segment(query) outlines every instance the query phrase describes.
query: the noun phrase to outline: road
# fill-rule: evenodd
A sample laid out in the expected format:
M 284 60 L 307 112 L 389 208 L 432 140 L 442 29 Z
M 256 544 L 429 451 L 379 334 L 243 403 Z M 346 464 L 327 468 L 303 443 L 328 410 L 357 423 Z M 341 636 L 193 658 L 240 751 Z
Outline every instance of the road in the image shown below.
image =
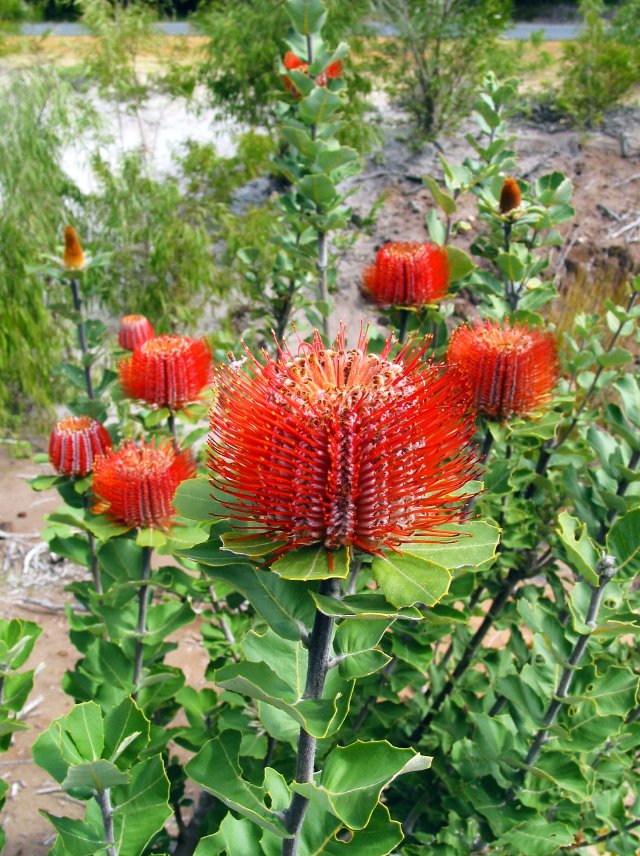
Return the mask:
M 543 39 L 550 41 L 564 41 L 574 39 L 582 28 L 578 24 L 520 23 L 506 31 L 505 38 L 512 40 L 528 40 L 533 33 L 543 32 Z M 88 36 L 88 30 L 80 24 L 63 22 L 61 23 L 48 23 L 24 24 L 20 29 L 21 35 L 34 36 L 41 36 L 48 33 L 57 36 Z M 167 35 L 178 36 L 197 34 L 197 30 L 187 22 L 162 22 L 157 25 L 159 30 Z M 391 34 L 391 28 L 374 28 L 385 34 Z

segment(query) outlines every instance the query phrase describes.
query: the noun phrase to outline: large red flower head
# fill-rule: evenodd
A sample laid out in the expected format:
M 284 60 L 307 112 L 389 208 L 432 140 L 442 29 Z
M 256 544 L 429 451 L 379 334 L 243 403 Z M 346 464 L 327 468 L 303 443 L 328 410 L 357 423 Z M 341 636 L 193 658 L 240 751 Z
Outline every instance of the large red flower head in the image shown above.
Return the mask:
M 476 458 L 471 442 L 475 426 L 466 381 L 454 368 L 426 363 L 422 359 L 427 343 L 406 345 L 392 358 L 390 339 L 380 355 L 367 353 L 367 336 L 362 331 L 356 348 L 346 351 L 343 325 L 332 348 L 327 348 L 316 331 L 312 343 L 301 342 L 296 357 L 284 346 L 275 361 L 267 356 L 264 365 L 247 350 L 246 370 L 224 365 L 217 370 L 215 399 L 211 410 L 210 463 L 213 485 L 225 494 L 231 518 L 253 522 L 254 531 L 285 542 L 284 550 L 319 543 L 331 550 L 348 544 L 369 552 L 438 534 L 444 524 L 462 518 L 464 500 L 453 495 L 475 474 Z
M 149 320 L 144 315 L 134 314 L 124 316 L 121 320 L 118 339 L 119 346 L 124 349 L 132 351 L 139 345 L 155 337 L 155 333 Z
M 393 242 L 383 245 L 378 251 L 375 264 L 367 268 L 364 273 L 363 289 L 369 298 L 376 303 L 387 306 L 419 307 L 438 301 L 446 295 L 449 283 L 449 264 L 446 249 L 430 243 L 408 242 Z
M 520 188 L 514 178 L 506 178 L 501 189 L 499 201 L 499 210 L 501 214 L 505 215 L 516 209 L 521 205 L 522 200 Z
M 112 441 L 105 427 L 100 423 L 86 416 L 75 417 L 71 416 L 58 421 L 55 425 L 50 436 L 49 447 L 49 458 L 52 465 L 57 472 L 62 475 L 84 477 L 92 470 L 95 458 L 107 452 L 112 446 Z
M 174 515 L 173 499 L 176 489 L 182 481 L 194 477 L 196 472 L 195 464 L 189 452 L 177 452 L 170 439 L 138 446 L 128 441 L 117 451 L 112 450 L 95 461 L 92 489 L 96 499 L 93 512 L 103 513 L 115 521 L 130 527 L 153 527 L 166 528 Z
M 342 77 L 342 63 L 339 61 L 332 63 L 320 74 L 316 77 L 315 82 L 317 86 L 325 87 L 330 79 L 336 79 Z M 288 70 L 294 70 L 306 74 L 308 74 L 309 64 L 290 51 L 285 54 L 283 61 L 283 65 Z M 285 75 L 283 81 L 286 88 L 295 95 L 301 95 L 295 83 L 289 77 Z
M 514 416 L 524 416 L 536 410 L 548 400 L 558 378 L 558 363 L 556 342 L 552 334 L 526 325 L 510 324 L 508 319 L 503 326 L 487 319 L 471 325 L 462 325 L 453 333 L 447 352 L 447 363 L 459 365 L 467 374 L 473 391 L 475 405 L 479 412 L 491 418 L 502 421 Z
M 126 395 L 154 405 L 167 407 L 174 410 L 198 399 L 203 390 L 213 381 L 212 353 L 204 338 L 196 340 L 185 337 L 164 335 L 145 342 L 136 348 L 130 358 L 121 362 L 119 368 L 121 386 Z

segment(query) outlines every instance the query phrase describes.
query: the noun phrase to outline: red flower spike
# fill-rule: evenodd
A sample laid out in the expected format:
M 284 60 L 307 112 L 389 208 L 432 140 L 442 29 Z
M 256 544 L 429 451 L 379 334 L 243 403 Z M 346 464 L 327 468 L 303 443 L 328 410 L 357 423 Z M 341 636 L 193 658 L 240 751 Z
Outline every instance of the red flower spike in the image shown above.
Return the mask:
M 155 337 L 155 333 L 150 322 L 144 315 L 135 314 L 124 316 L 121 320 L 118 339 L 118 342 L 121 348 L 132 351 L 139 345 Z
M 503 184 L 500 195 L 499 204 L 499 210 L 502 215 L 506 214 L 519 207 L 522 201 L 520 189 L 516 181 L 512 178 L 506 178 Z
M 93 512 L 104 513 L 114 521 L 130 527 L 153 528 L 168 528 L 174 515 L 173 499 L 176 489 L 182 481 L 194 477 L 196 473 L 195 464 L 189 452 L 176 452 L 170 440 L 138 446 L 128 441 L 117 451 L 111 451 L 95 460 L 92 490 L 96 498 Z
M 375 264 L 365 270 L 363 278 L 363 289 L 366 295 L 376 303 L 386 306 L 420 307 L 438 301 L 447 294 L 449 282 L 449 264 L 446 249 L 429 243 L 409 242 L 386 243 L 378 251 Z
M 76 417 L 70 416 L 56 423 L 50 436 L 49 447 L 49 459 L 55 470 L 61 475 L 83 477 L 87 475 L 92 470 L 95 458 L 106 453 L 112 446 L 112 441 L 105 427 L 100 423 L 86 416 Z
M 454 368 L 422 361 L 428 342 L 406 344 L 392 359 L 390 338 L 380 355 L 367 353 L 367 333 L 362 331 L 356 348 L 346 351 L 343 325 L 332 348 L 326 348 L 316 330 L 312 343 L 300 342 L 297 357 L 284 345 L 275 361 L 268 356 L 264 365 L 248 351 L 245 367 L 221 366 L 216 371 L 214 404 L 211 409 L 210 466 L 212 484 L 227 497 L 225 505 L 233 519 L 253 522 L 254 531 L 287 543 L 282 552 L 318 542 L 330 550 L 347 545 L 372 553 L 410 541 L 441 537 L 443 525 L 463 518 L 465 500 L 452 495 L 476 474 L 476 450 L 471 446 L 475 422 L 470 406 L 470 391 L 463 375 Z
M 64 237 L 64 243 L 63 262 L 66 269 L 70 271 L 75 271 L 80 270 L 84 267 L 85 259 L 83 251 L 77 234 L 75 230 L 72 226 L 66 226 L 63 231 Z
M 477 322 L 472 326 L 462 325 L 453 332 L 447 353 L 447 362 L 458 366 L 467 373 L 473 392 L 475 405 L 481 414 L 500 421 L 516 416 L 524 416 L 541 407 L 548 399 L 558 379 L 558 362 L 556 342 L 552 334 L 526 325 L 505 323 L 504 329 L 499 323 L 487 320 Z
M 320 74 L 315 79 L 316 86 L 326 87 L 330 79 L 336 79 L 342 77 L 342 64 L 339 60 L 332 63 Z M 285 55 L 283 59 L 283 65 L 288 70 L 294 70 L 306 74 L 308 74 L 309 64 L 298 57 L 293 52 L 289 51 Z M 283 83 L 288 90 L 298 97 L 301 94 L 294 82 L 286 75 L 283 78 Z
M 130 358 L 119 363 L 119 372 L 122 389 L 127 396 L 142 400 L 152 405 L 163 406 L 175 410 L 199 398 L 202 391 L 213 381 L 213 366 L 210 348 L 204 339 L 195 340 L 185 337 L 164 335 L 149 340 L 135 348 Z

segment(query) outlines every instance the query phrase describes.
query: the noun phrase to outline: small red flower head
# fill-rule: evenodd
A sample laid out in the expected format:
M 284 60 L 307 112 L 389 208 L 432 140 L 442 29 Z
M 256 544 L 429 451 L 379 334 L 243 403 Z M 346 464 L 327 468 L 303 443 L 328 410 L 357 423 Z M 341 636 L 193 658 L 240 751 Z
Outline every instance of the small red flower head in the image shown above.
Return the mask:
M 446 249 L 430 243 L 408 242 L 394 242 L 383 245 L 378 251 L 375 264 L 367 268 L 364 273 L 363 291 L 373 302 L 386 306 L 404 306 L 417 307 L 436 302 L 446 295 L 449 283 L 449 265 Z
M 246 369 L 223 365 L 217 370 L 215 400 L 211 409 L 210 466 L 213 485 L 227 496 L 226 506 L 232 518 L 253 522 L 254 531 L 285 542 L 284 550 L 319 543 L 331 550 L 348 544 L 372 553 L 413 540 L 439 535 L 442 525 L 462 518 L 464 499 L 452 495 L 474 475 L 477 459 L 471 443 L 475 426 L 465 377 L 453 368 L 422 361 L 427 344 L 408 343 L 392 359 L 390 339 L 380 355 L 367 353 L 367 336 L 362 331 L 356 349 L 345 350 L 345 331 L 342 325 L 333 348 L 327 348 L 316 331 L 312 343 L 301 342 L 296 357 L 284 345 L 275 361 L 267 356 L 264 365 L 248 351 Z
M 498 322 L 486 320 L 458 327 L 453 334 L 447 352 L 447 362 L 457 365 L 467 373 L 473 392 L 475 405 L 479 412 L 491 418 L 502 421 L 515 416 L 524 416 L 536 410 L 548 400 L 558 378 L 558 362 L 556 342 L 552 334 L 526 325 L 505 323 L 503 328 Z
M 85 261 L 85 257 L 76 232 L 72 226 L 66 226 L 64 229 L 64 243 L 63 262 L 66 269 L 70 271 L 75 271 L 80 270 L 84 267 Z
M 95 458 L 106 453 L 112 446 L 112 441 L 105 427 L 100 423 L 86 416 L 75 417 L 70 416 L 56 423 L 50 436 L 49 447 L 49 458 L 52 465 L 60 475 L 84 477 L 92 470 Z
M 499 210 L 501 214 L 506 214 L 517 208 L 521 205 L 521 191 L 516 181 L 512 178 L 506 178 L 503 184 L 500 195 L 499 204 Z
M 129 397 L 139 399 L 153 405 L 168 407 L 174 410 L 196 400 L 213 379 L 212 353 L 205 339 L 194 340 L 187 337 L 163 335 L 149 340 L 135 348 L 131 356 L 119 364 L 120 383 L 124 392 Z
M 93 509 L 95 513 L 104 513 L 115 521 L 130 527 L 165 528 L 169 525 L 174 514 L 173 499 L 176 489 L 182 481 L 194 477 L 196 472 L 195 464 L 189 452 L 177 452 L 170 439 L 138 446 L 128 441 L 117 451 L 112 450 L 95 461 L 92 490 L 97 500 Z
M 342 77 L 342 64 L 339 60 L 332 63 L 320 74 L 316 77 L 315 82 L 317 86 L 325 87 L 330 79 L 336 79 Z M 283 59 L 283 65 L 288 70 L 294 70 L 306 74 L 308 74 L 309 64 L 298 57 L 293 52 L 289 51 L 285 55 Z M 300 93 L 295 83 L 286 75 L 283 78 L 283 82 L 286 88 L 295 95 L 299 97 Z
M 143 315 L 135 314 L 124 316 L 121 320 L 118 339 L 119 344 L 121 348 L 132 351 L 139 345 L 156 336 L 150 321 Z

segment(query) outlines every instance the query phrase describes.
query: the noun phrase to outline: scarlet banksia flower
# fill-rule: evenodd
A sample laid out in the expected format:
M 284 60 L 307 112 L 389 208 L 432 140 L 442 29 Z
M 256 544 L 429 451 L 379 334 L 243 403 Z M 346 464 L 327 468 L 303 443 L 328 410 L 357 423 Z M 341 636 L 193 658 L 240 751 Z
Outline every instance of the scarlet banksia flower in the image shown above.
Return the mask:
M 210 466 L 213 485 L 226 495 L 225 505 L 233 519 L 253 522 L 252 530 L 286 543 L 280 552 L 306 545 L 322 544 L 331 551 L 347 544 L 371 553 L 412 540 L 441 537 L 442 525 L 462 518 L 464 500 L 454 495 L 475 473 L 476 455 L 471 443 L 474 429 L 466 380 L 456 369 L 422 361 L 428 342 L 408 343 L 392 358 L 390 339 L 380 355 L 368 353 L 366 332 L 361 332 L 356 348 L 347 351 L 343 325 L 332 348 L 325 347 L 317 331 L 311 343 L 301 342 L 295 356 L 283 345 L 276 360 L 266 356 L 263 364 L 248 351 L 245 367 L 220 366 L 216 372 L 214 404 L 211 409 Z
M 378 251 L 375 264 L 365 270 L 363 278 L 363 290 L 368 297 L 376 303 L 387 306 L 418 307 L 433 303 L 446 295 L 449 283 L 449 264 L 446 249 L 430 243 L 408 242 L 393 242 L 383 245 Z
M 213 379 L 213 367 L 211 350 L 204 339 L 195 340 L 187 337 L 163 335 L 149 340 L 136 347 L 131 356 L 119 364 L 119 371 L 121 386 L 126 395 L 154 405 L 167 407 L 174 410 L 196 400 Z
M 64 229 L 64 243 L 63 262 L 66 269 L 70 271 L 75 271 L 82 270 L 85 264 L 85 257 L 76 232 L 72 226 L 66 226 Z
M 122 317 L 119 331 L 118 342 L 121 348 L 132 351 L 139 345 L 155 337 L 155 333 L 149 320 L 144 315 L 135 314 Z
M 332 63 L 320 74 L 316 77 L 315 81 L 316 85 L 322 87 L 327 86 L 329 80 L 342 77 L 342 63 L 339 61 Z M 309 64 L 290 51 L 285 54 L 283 61 L 283 65 L 288 70 L 294 70 L 306 74 L 308 74 Z M 283 78 L 284 86 L 295 95 L 301 94 L 295 84 L 286 74 Z
M 505 322 L 504 326 L 486 319 L 471 325 L 462 325 L 454 331 L 447 352 L 447 362 L 458 366 L 467 373 L 473 391 L 474 403 L 479 412 L 491 418 L 502 421 L 515 416 L 524 416 L 536 410 L 547 401 L 557 381 L 558 375 L 557 345 L 552 334 L 536 328 Z
M 173 499 L 176 489 L 182 481 L 194 477 L 196 472 L 195 464 L 189 452 L 177 452 L 170 440 L 138 445 L 128 441 L 117 451 L 111 451 L 95 460 L 92 488 L 96 501 L 93 510 L 97 513 L 104 513 L 113 520 L 129 527 L 166 528 L 174 515 Z
M 520 189 L 516 181 L 512 178 L 506 178 L 503 184 L 500 195 L 499 204 L 499 211 L 503 214 L 507 214 L 520 206 L 522 199 Z
M 58 421 L 51 432 L 49 444 L 49 460 L 56 471 L 61 475 L 83 477 L 90 473 L 93 467 L 95 458 L 106 453 L 112 446 L 112 441 L 105 427 L 100 423 L 86 416 L 75 417 L 71 416 Z

